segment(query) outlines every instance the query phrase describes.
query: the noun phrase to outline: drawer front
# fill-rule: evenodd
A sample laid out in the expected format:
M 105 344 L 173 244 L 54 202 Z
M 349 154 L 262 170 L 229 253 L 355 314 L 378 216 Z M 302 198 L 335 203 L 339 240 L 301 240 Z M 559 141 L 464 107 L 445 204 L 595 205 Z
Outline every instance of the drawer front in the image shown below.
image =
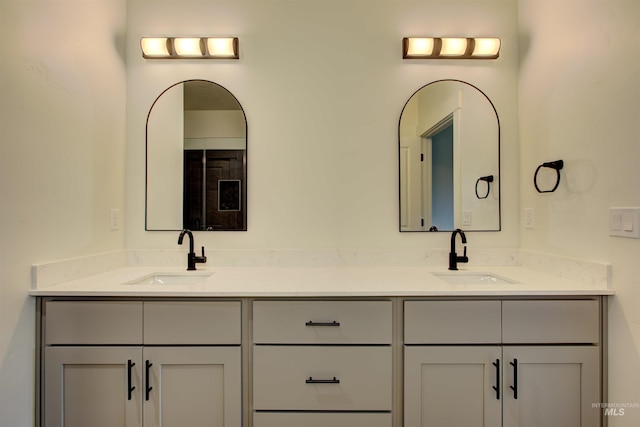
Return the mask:
M 255 301 L 253 307 L 253 334 L 255 343 L 265 344 L 390 344 L 392 340 L 392 301 Z
M 595 300 L 563 300 L 549 301 L 524 300 L 520 301 L 503 301 L 503 343 L 508 344 L 517 343 L 521 344 L 550 343 L 599 343 L 600 327 L 599 302 Z
M 334 427 L 392 427 L 392 418 L 390 413 L 255 413 L 253 420 L 253 427 L 325 427 L 329 426 Z
M 168 302 L 154 301 L 144 303 L 144 344 L 182 344 L 199 345 L 222 344 L 241 344 L 241 303 L 237 301 L 174 301 Z
M 93 345 L 104 344 L 142 344 L 143 308 L 142 302 L 108 301 L 48 301 L 45 305 L 45 327 L 46 345 L 64 344 L 68 345 L 79 344 L 89 344 Z
M 409 344 L 480 344 L 501 343 L 501 301 L 405 301 L 404 343 Z
M 255 410 L 361 410 L 391 411 L 392 391 L 392 354 L 391 347 L 374 347 L 360 346 L 356 347 L 276 346 L 254 346 L 253 398 Z

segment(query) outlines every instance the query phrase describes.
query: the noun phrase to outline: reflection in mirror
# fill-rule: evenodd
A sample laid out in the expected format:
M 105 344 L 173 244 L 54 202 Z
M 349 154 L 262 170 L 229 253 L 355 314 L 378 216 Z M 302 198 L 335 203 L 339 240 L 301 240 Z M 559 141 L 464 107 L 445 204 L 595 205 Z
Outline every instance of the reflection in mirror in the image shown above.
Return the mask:
M 247 209 L 246 205 L 247 137 L 247 126 L 245 114 L 239 102 L 227 89 L 215 83 L 202 80 L 190 80 L 171 86 L 158 97 L 152 106 L 147 119 L 146 140 L 146 230 L 178 230 L 182 229 L 214 231 L 221 230 L 246 230 Z
M 450 231 L 458 228 L 474 231 L 500 231 L 500 137 L 499 120 L 495 108 L 486 95 L 473 85 L 458 80 L 441 80 L 429 84 L 416 91 L 405 105 L 400 118 L 399 130 L 400 192 L 400 231 Z

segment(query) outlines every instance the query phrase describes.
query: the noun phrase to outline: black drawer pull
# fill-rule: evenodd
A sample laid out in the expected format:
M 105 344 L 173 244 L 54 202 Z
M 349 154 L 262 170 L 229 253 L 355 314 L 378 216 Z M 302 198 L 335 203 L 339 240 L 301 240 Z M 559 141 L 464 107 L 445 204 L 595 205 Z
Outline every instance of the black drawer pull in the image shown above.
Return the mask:
M 312 326 L 331 327 L 339 327 L 340 323 L 335 321 L 331 322 L 319 322 L 309 321 L 305 323 L 305 326 Z
M 496 385 L 492 387 L 496 392 L 496 399 L 499 400 L 500 398 L 500 359 L 496 359 L 496 361 L 492 363 L 493 365 L 496 369 Z
M 145 400 L 147 401 L 149 400 L 150 392 L 154 388 L 150 386 L 150 369 L 153 364 L 148 360 L 146 360 L 145 365 L 145 377 L 146 382 L 145 387 Z
M 511 387 L 509 388 L 513 390 L 513 395 L 514 399 L 518 399 L 518 359 L 514 358 L 513 362 L 510 362 L 510 365 L 513 366 L 513 373 L 514 371 L 513 380 L 513 386 L 509 386 Z
M 132 386 L 132 368 L 136 365 L 133 361 L 129 359 L 128 362 L 127 383 L 128 400 L 132 400 L 132 393 L 135 389 L 135 386 Z
M 341 381 L 334 376 L 333 379 L 314 379 L 310 376 L 305 382 L 305 383 L 310 384 L 339 384 L 340 382 Z

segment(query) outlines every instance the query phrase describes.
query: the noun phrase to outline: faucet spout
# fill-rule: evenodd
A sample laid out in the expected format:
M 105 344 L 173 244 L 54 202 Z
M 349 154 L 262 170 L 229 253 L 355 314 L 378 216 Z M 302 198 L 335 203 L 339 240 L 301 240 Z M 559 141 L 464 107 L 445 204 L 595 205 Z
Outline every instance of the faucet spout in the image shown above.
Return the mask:
M 458 270 L 457 265 L 458 262 L 463 263 L 467 263 L 469 260 L 466 253 L 466 245 L 467 241 L 465 233 L 461 229 L 457 229 L 452 232 L 451 238 L 451 244 L 449 256 L 449 270 Z M 463 246 L 463 256 L 458 256 L 456 250 L 456 237 L 459 233 Z
M 178 244 L 182 245 L 185 234 L 189 237 L 189 242 L 188 265 L 187 270 L 190 271 L 196 270 L 196 263 L 206 263 L 207 259 L 205 255 L 204 246 L 202 248 L 202 256 L 196 256 L 194 249 L 194 240 L 192 232 L 187 229 L 185 229 L 180 232 L 178 240 Z

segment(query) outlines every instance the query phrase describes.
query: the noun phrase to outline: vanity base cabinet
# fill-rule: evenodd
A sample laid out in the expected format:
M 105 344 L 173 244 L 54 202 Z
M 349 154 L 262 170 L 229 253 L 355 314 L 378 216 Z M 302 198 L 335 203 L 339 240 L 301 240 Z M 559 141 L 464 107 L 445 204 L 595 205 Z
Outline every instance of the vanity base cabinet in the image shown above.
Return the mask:
M 466 426 L 500 427 L 502 422 L 502 401 L 500 397 L 500 383 L 502 350 L 499 346 L 442 346 L 432 347 L 413 346 L 404 348 L 404 382 L 405 386 L 404 403 L 404 427 L 436 426 L 441 427 L 449 426 L 453 427 Z
M 393 427 L 394 370 L 393 331 L 393 303 L 390 299 L 364 300 L 258 300 L 253 302 L 252 388 L 253 406 L 253 427 Z
M 41 354 L 42 365 L 39 427 L 242 427 L 242 382 L 241 305 L 239 301 L 202 301 L 180 300 L 174 301 L 53 300 L 45 302 L 41 322 L 43 326 Z
M 592 404 L 602 401 L 602 383 L 600 300 L 595 298 L 586 299 L 528 300 L 463 301 L 427 300 L 404 301 L 404 427 L 452 427 L 465 426 L 506 427 L 601 427 L 601 411 Z M 486 342 L 480 345 L 477 336 Z M 469 330 L 479 331 L 470 336 Z
M 503 351 L 505 363 L 503 427 L 600 427 L 600 410 L 593 407 L 593 403 L 600 402 L 600 362 L 598 346 L 543 346 L 515 347 L 505 346 Z

